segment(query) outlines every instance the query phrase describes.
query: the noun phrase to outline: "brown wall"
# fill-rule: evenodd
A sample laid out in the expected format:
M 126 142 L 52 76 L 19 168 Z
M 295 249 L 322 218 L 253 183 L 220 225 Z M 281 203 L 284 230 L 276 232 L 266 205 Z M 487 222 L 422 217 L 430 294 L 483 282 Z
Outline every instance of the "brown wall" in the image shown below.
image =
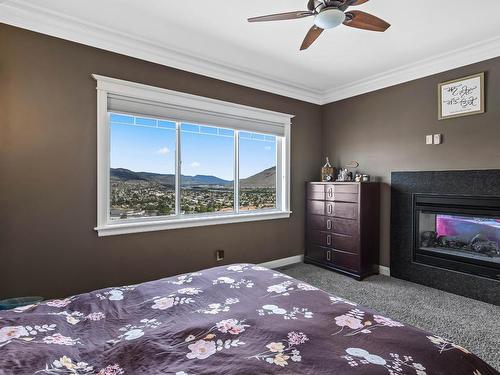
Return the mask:
M 389 266 L 390 196 L 390 171 L 404 171 L 500 168 L 500 58 L 498 58 L 425 78 L 333 103 L 323 107 L 323 154 L 331 157 L 340 167 L 353 159 L 360 163 L 360 170 L 378 178 L 384 183 L 382 191 L 381 264 Z M 486 114 L 437 121 L 437 85 L 441 82 L 481 72 L 486 71 Z M 425 145 L 425 134 L 443 133 L 444 143 L 440 145 Z
M 120 285 L 154 279 L 216 265 L 214 250 L 226 249 L 225 263 L 240 262 L 261 262 L 301 254 L 304 248 L 304 181 L 316 178 L 321 156 L 318 151 L 321 146 L 321 110 L 319 106 L 220 81 L 0 24 L 0 297 L 26 295 L 61 296 L 113 285 Z M 293 213 L 290 219 L 240 224 L 235 224 L 98 238 L 94 229 L 96 222 L 96 83 L 91 77 L 91 73 L 114 77 L 237 103 L 296 115 L 292 127 L 292 186 L 291 206 Z

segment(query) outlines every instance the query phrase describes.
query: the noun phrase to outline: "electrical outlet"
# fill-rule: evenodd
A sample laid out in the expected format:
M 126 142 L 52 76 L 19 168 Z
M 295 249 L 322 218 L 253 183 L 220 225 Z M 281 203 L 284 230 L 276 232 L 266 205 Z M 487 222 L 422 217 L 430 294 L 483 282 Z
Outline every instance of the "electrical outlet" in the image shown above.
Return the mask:
M 224 258 L 224 250 L 216 250 L 216 260 L 218 261 L 222 261 Z
M 426 144 L 428 145 L 432 145 L 433 143 L 433 135 L 426 135 Z

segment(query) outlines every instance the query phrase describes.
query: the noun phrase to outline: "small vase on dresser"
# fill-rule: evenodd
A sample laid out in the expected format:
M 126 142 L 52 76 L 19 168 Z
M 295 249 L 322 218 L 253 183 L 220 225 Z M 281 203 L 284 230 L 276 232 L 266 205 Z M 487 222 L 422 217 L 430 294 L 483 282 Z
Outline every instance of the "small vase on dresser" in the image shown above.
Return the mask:
M 380 187 L 378 182 L 309 182 L 307 186 L 307 206 L 305 263 L 311 263 L 352 277 L 359 280 L 371 275 L 378 273 L 379 263 L 379 225 Z

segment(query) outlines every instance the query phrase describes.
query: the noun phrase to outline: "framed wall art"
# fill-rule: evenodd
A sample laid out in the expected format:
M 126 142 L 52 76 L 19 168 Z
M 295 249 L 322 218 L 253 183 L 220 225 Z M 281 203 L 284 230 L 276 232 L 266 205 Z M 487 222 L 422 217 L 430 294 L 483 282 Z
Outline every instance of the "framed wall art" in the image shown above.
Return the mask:
M 484 84 L 484 72 L 447 82 L 438 84 L 438 116 L 439 120 L 484 113 L 485 111 Z

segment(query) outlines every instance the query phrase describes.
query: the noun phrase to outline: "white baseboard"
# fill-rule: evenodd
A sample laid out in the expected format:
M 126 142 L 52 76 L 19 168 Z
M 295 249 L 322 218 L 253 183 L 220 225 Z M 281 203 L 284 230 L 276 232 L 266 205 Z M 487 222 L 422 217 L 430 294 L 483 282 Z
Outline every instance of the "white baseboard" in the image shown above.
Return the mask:
M 303 255 L 296 255 L 298 256 L 293 256 L 285 258 L 278 259 L 271 261 L 259 264 L 261 266 L 272 269 L 281 267 L 302 262 L 304 257 Z
M 285 258 L 278 259 L 271 261 L 259 264 L 261 266 L 272 269 L 303 262 L 304 256 L 302 255 L 296 255 L 298 256 L 293 256 Z M 390 268 L 385 266 L 379 265 L 379 275 L 390 276 Z
M 379 274 L 381 275 L 390 276 L 390 268 L 385 266 L 379 265 Z

